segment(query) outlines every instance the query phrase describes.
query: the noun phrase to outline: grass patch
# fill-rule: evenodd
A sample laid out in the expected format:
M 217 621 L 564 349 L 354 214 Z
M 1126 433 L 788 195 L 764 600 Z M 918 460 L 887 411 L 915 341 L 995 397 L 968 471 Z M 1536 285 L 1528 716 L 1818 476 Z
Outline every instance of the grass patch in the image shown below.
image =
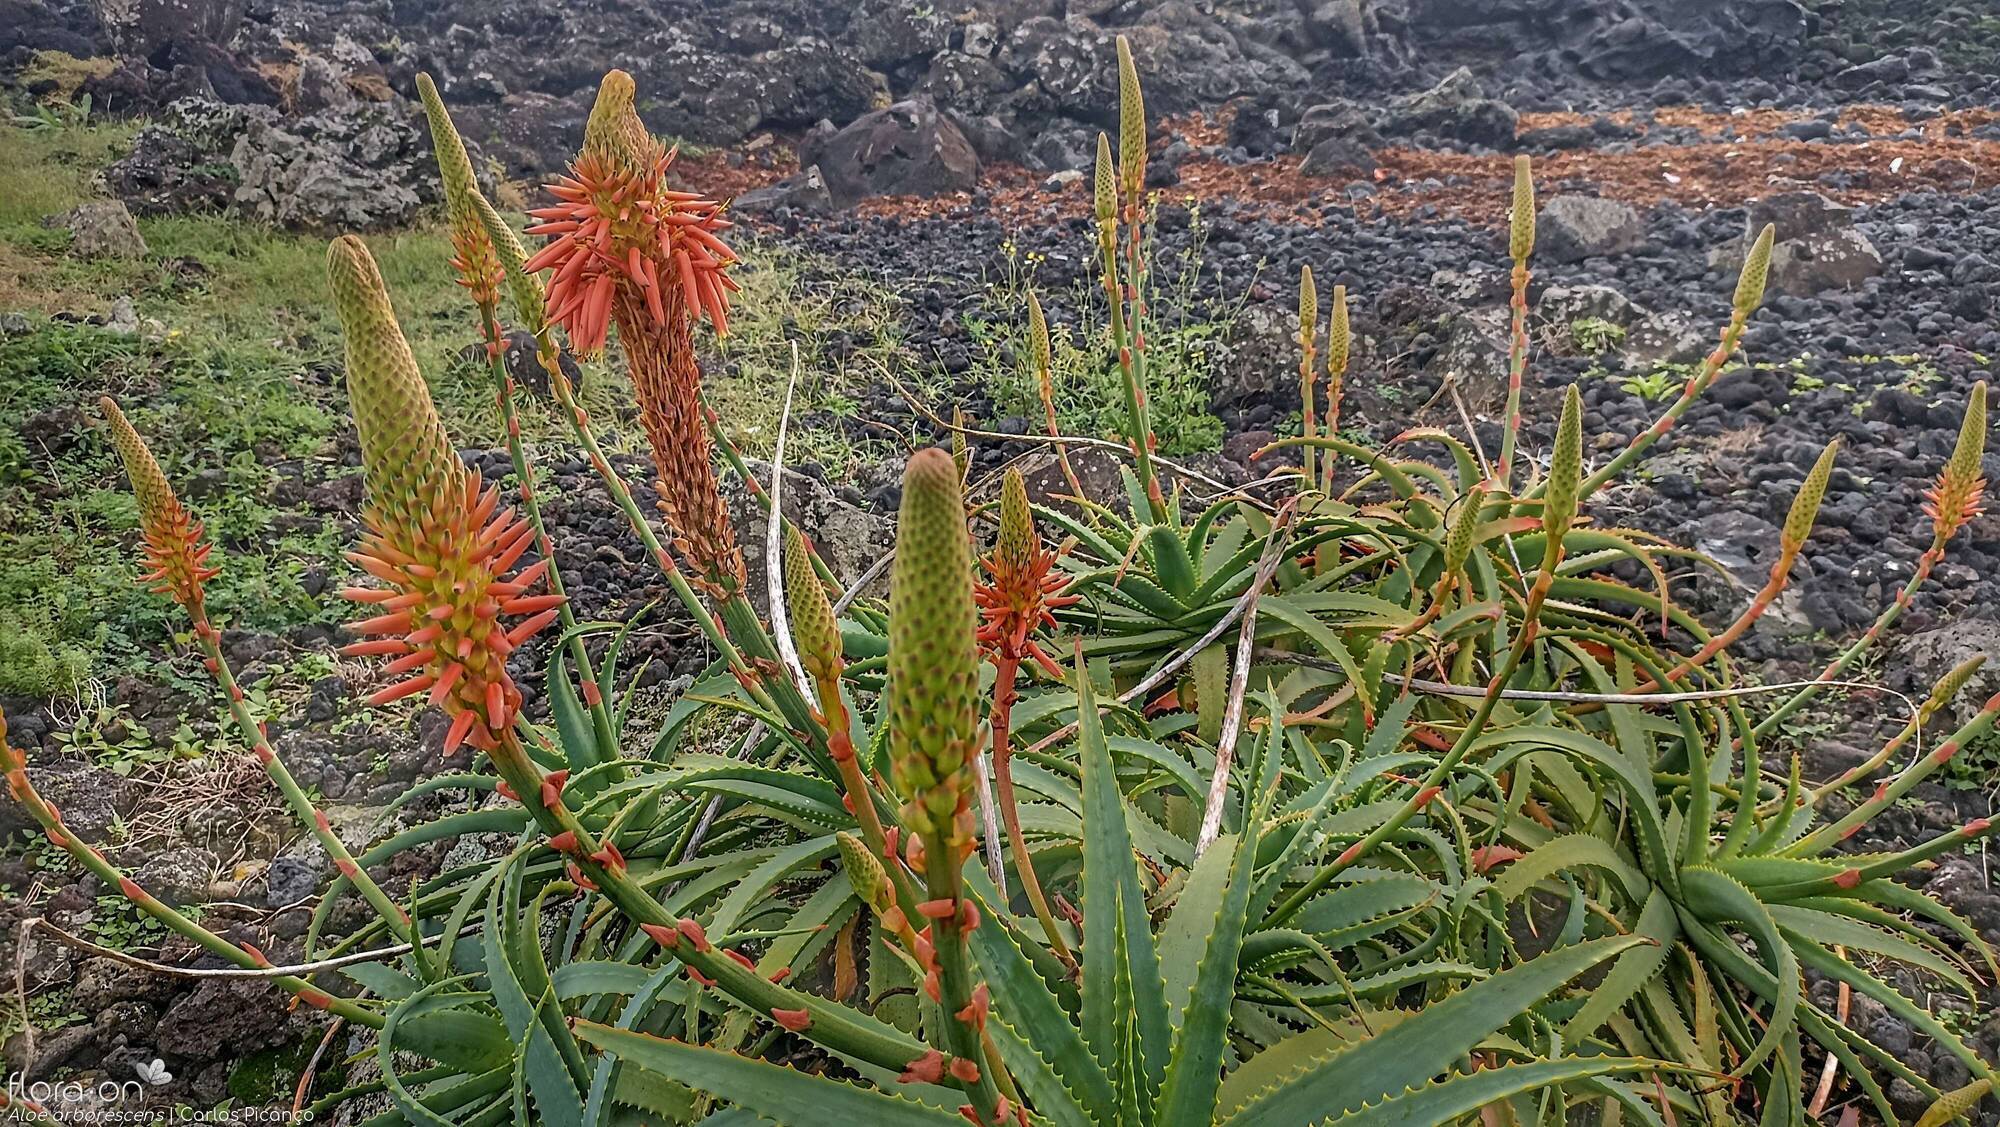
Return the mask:
M 150 253 L 140 260 L 83 260 L 69 255 L 69 235 L 42 222 L 94 197 L 91 176 L 130 146 L 133 124 L 85 124 L 49 130 L 0 126 L 0 312 L 28 313 L 31 331 L 0 337 L 0 693 L 72 699 L 79 713 L 109 678 L 147 664 L 183 621 L 167 602 L 134 587 L 137 513 L 114 455 L 94 425 L 99 394 L 117 396 L 216 541 L 223 571 L 210 590 L 210 608 L 226 626 L 272 632 L 345 615 L 328 593 L 349 573 L 339 521 L 322 521 L 301 495 L 355 471 L 338 464 L 339 442 L 349 429 L 339 327 L 325 289 L 325 242 L 222 214 L 140 218 Z M 895 435 L 874 438 L 854 417 L 860 389 L 908 359 L 897 338 L 897 301 L 884 289 L 754 243 L 747 247 L 733 332 L 708 357 L 710 400 L 748 452 L 768 456 L 796 343 L 801 369 L 792 460 L 815 460 L 835 474 L 892 451 Z M 464 355 L 477 340 L 476 315 L 451 273 L 449 239 L 436 221 L 408 231 L 367 238 L 448 429 L 464 447 L 500 447 L 505 433 L 487 366 Z M 581 397 L 613 450 L 643 450 L 626 382 L 600 363 L 585 363 Z M 553 404 L 524 396 L 523 435 L 561 457 L 573 446 Z M 100 312 L 129 296 L 145 328 L 134 337 L 49 317 Z
M 896 296 L 877 283 L 831 271 L 787 248 L 752 241 L 736 248 L 745 261 L 733 274 L 743 291 L 732 300 L 729 336 L 715 343 L 721 362 L 704 376 L 705 394 L 731 436 L 747 453 L 767 458 L 774 446 L 785 388 L 791 377 L 793 344 L 798 348 L 799 376 L 787 453 L 788 462 L 816 461 L 831 474 L 842 474 L 865 462 L 887 456 L 900 447 L 901 436 L 885 429 L 877 436 L 867 434 L 857 423 L 859 394 L 888 373 L 912 366 L 900 337 Z
M 1155 318 L 1148 327 L 1146 380 L 1151 423 L 1162 453 L 1171 456 L 1218 450 L 1225 432 L 1221 420 L 1211 413 L 1212 393 L 1230 322 L 1241 307 L 1219 308 L 1196 292 L 1204 242 L 1197 214 L 1194 237 L 1165 272 L 1154 262 L 1155 276 L 1167 279 L 1148 302 Z M 1058 426 L 1067 434 L 1119 439 L 1126 417 L 1123 376 L 1113 348 L 1101 289 L 1093 282 L 1078 282 L 1072 304 L 1081 319 L 1050 324 L 1052 382 Z M 1027 297 L 1038 261 L 1036 254 L 1019 254 L 1011 240 L 1003 246 L 1006 268 L 994 287 L 998 305 L 1012 314 L 1004 318 L 969 318 L 967 328 L 979 352 L 974 364 L 1000 411 L 1028 418 L 1032 429 L 1041 430 L 1046 417 L 1028 335 Z

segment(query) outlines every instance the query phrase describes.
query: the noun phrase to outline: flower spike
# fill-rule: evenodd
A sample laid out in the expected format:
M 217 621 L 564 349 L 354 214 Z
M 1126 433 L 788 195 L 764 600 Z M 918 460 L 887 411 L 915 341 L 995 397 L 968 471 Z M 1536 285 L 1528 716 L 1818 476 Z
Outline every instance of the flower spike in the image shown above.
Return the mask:
M 199 627 L 206 627 L 204 583 L 219 572 L 207 562 L 213 546 L 204 539 L 203 525 L 181 503 L 144 440 L 131 425 L 114 400 L 107 396 L 98 400 L 114 445 L 125 467 L 139 506 L 144 558 L 151 569 L 142 576 L 154 592 L 167 595 L 184 608 Z
M 666 175 L 675 155 L 649 135 L 634 109 L 635 87 L 629 74 L 614 70 L 605 76 L 586 129 L 585 144 L 567 174 L 548 186 L 555 203 L 530 213 L 541 222 L 528 233 L 552 236 L 547 244 L 522 265 L 527 272 L 553 271 L 545 296 L 547 319 L 563 326 L 580 352 L 601 353 L 616 323 L 658 476 L 660 503 L 681 554 L 693 563 L 700 584 L 711 596 L 728 599 L 743 588 L 745 572 L 731 521 L 717 488 L 691 335 L 692 322 L 706 315 L 719 334 L 726 333 L 728 295 L 738 288 L 725 272 L 737 259 L 718 237 L 729 225 L 714 201 L 666 187 Z
M 551 596 L 532 596 L 507 576 L 533 539 L 533 529 L 500 505 L 497 489 L 481 489 L 478 477 L 463 464 L 450 443 L 392 311 L 379 271 L 361 240 L 343 236 L 329 250 L 329 275 L 347 346 L 347 380 L 369 493 L 363 516 L 367 532 L 353 559 L 395 593 L 385 602 L 371 595 L 361 601 L 373 611 L 397 607 L 354 624 L 355 632 L 400 642 L 402 652 L 389 668 L 415 676 L 374 695 L 375 704 L 426 691 L 454 719 L 446 742 L 454 748 L 463 740 L 488 751 L 497 747 L 521 706 L 521 695 L 507 671 L 507 656 L 556 617 Z M 348 647 L 351 654 L 394 652 L 375 640 Z M 511 629 L 502 620 L 509 615 L 529 616 Z
M 1933 488 L 1926 492 L 1923 512 L 1933 521 L 1935 538 L 1941 543 L 1950 539 L 1957 530 L 1982 510 L 1986 482 L 1981 467 L 1985 445 L 1987 422 L 1987 384 L 1980 380 L 1971 391 L 1954 451 Z
M 913 835 L 969 845 L 971 772 L 978 720 L 976 698 L 978 677 L 970 555 L 957 465 L 944 449 L 932 448 L 917 452 L 906 466 L 892 582 L 888 682 L 892 779 L 909 803 L 904 823 Z

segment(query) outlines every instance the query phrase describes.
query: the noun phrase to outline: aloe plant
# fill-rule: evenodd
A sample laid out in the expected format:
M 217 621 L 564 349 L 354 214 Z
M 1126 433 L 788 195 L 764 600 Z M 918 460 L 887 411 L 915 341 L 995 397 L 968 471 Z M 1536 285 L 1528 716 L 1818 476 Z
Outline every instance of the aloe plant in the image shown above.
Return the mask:
M 363 242 L 337 239 L 328 259 L 368 488 L 353 655 L 385 661 L 382 703 L 423 694 L 482 767 L 422 781 L 401 798 L 457 794 L 460 808 L 352 851 L 294 781 L 237 690 L 202 593 L 221 560 L 124 413 L 107 404 L 107 425 L 140 500 L 148 583 L 181 605 L 244 742 L 336 865 L 306 936 L 307 956 L 356 956 L 336 972 L 293 976 L 146 893 L 36 794 L 31 763 L 0 741 L 9 788 L 79 864 L 196 944 L 373 1033 L 372 1074 L 316 1100 L 316 1116 L 371 1094 L 390 1102 L 370 1124 L 827 1122 L 1085 1124 L 1562 1122 L 1573 1112 L 1606 1122 L 1802 1124 L 1806 1078 L 1822 1055 L 1887 1119 L 1886 1077 L 1934 1097 L 1924 1127 L 1966 1114 L 1993 1082 L 1991 1068 L 1879 970 L 1887 960 L 1968 995 L 2000 967 L 1969 925 L 1896 876 L 1992 830 L 1981 821 L 1898 854 L 1843 854 L 1841 844 L 1994 724 L 1999 697 L 1934 748 L 1917 739 L 1973 672 L 1961 666 L 1867 764 L 1818 785 L 1771 765 L 1770 731 L 1885 631 L 1982 501 L 1983 384 L 1927 505 L 1934 541 L 1909 589 L 1811 685 L 1752 720 L 1762 693 L 1734 680 L 1728 651 L 1789 585 L 1834 467 L 1831 447 L 1804 477 L 1765 585 L 1717 632 L 1671 603 L 1665 564 L 1691 553 L 1589 519 L 1591 496 L 1659 439 L 1726 368 L 1761 297 L 1772 234 L 1751 247 L 1715 354 L 1657 421 L 1593 469 L 1578 394 L 1569 388 L 1543 458 L 1525 423 L 1527 337 L 1518 329 L 1533 243 L 1531 169 L 1517 166 L 1510 240 L 1517 322 L 1501 458 L 1445 430 L 1419 427 L 1377 447 L 1339 430 L 1340 388 L 1356 350 L 1343 287 L 1324 310 L 1307 271 L 1299 299 L 1304 432 L 1264 452 L 1302 460 L 1288 496 L 1198 500 L 1163 479 L 1147 425 L 1145 123 L 1137 67 L 1121 42 L 1119 138 L 1100 137 L 1095 215 L 1101 271 L 1127 404 L 1125 498 L 1034 505 L 1019 474 L 1001 481 L 992 549 L 967 511 L 969 451 L 920 450 L 908 463 L 889 603 L 850 599 L 754 481 L 782 551 L 762 580 L 787 629 L 759 618 L 710 455 L 744 471 L 702 403 L 696 329 L 726 330 L 732 282 L 722 209 L 663 180 L 671 152 L 644 132 L 630 76 L 607 75 L 575 166 L 551 186 L 533 255 L 483 195 L 436 89 L 423 81 L 460 276 L 476 312 L 505 417 L 514 393 L 496 347 L 509 316 L 532 334 L 573 433 L 716 659 L 643 736 L 621 651 L 634 623 L 584 623 L 569 609 L 528 451 L 515 440 L 519 515 L 458 461 Z M 666 503 L 657 529 L 614 470 L 555 361 L 563 339 L 587 353 L 619 340 Z M 1815 1006 L 1801 986 L 1807 971 L 1842 982 L 1925 1032 L 1977 1077 L 1945 1094 Z M 507 844 L 393 893 L 371 872 L 406 850 L 479 833 Z M 545 637 L 548 716 L 527 716 L 508 657 Z M 1048 387 L 1047 317 L 1029 304 L 1034 359 Z M 352 893 L 373 917 L 337 938 L 326 933 Z M 971 811 L 991 761 L 998 817 L 982 827 Z M 1894 773 L 1843 814 L 1843 791 L 1884 767 Z

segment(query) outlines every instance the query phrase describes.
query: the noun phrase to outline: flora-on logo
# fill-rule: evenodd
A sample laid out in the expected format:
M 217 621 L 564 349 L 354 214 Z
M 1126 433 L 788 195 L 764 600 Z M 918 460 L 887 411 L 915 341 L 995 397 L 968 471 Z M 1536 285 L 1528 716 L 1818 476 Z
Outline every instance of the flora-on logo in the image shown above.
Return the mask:
M 143 1099 L 145 1089 L 138 1080 L 116 1081 L 106 1078 L 93 1082 L 74 1080 L 29 1081 L 19 1072 L 7 1074 L 5 1093 L 8 1102 L 0 1107 L 0 1118 L 9 1115 L 14 1111 L 13 1105 L 25 1105 L 38 1110 L 55 1111 L 66 1105 L 79 1104 L 89 1100 L 110 1104 L 128 1101 L 136 1102 Z
M 166 1068 L 162 1059 L 156 1057 L 149 1062 L 136 1063 L 133 1070 L 139 1079 L 148 1085 L 156 1087 L 165 1085 L 173 1081 L 173 1074 Z

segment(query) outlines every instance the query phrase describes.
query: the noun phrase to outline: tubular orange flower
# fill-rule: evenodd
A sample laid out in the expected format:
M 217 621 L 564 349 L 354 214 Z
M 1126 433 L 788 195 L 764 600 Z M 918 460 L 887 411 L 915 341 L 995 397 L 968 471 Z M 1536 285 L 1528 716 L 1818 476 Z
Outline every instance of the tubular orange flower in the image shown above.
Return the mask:
M 710 442 L 699 401 L 699 377 L 691 342 L 691 323 L 706 314 L 719 334 L 726 332 L 728 295 L 738 288 L 725 272 L 737 259 L 717 236 L 730 226 L 718 204 L 695 193 L 668 189 L 664 177 L 675 156 L 647 133 L 634 108 L 635 87 L 629 74 L 615 70 L 606 75 L 586 128 L 585 145 L 569 172 L 548 187 L 558 202 L 530 213 L 540 221 L 529 233 L 553 236 L 523 267 L 528 271 L 554 270 L 545 300 L 549 320 L 562 325 L 580 351 L 600 352 L 615 321 L 658 473 L 661 504 L 682 554 L 695 563 L 702 585 L 715 597 L 726 598 L 741 590 L 745 576 L 732 525 L 716 486 Z
M 1004 480 L 1000 516 L 1000 532 L 993 551 L 979 562 L 992 581 L 974 584 L 975 601 L 982 619 L 977 637 L 983 650 L 1018 660 L 1031 658 L 1054 678 L 1063 678 L 1063 671 L 1030 636 L 1039 627 L 1057 625 L 1051 611 L 1076 603 L 1079 597 L 1058 595 L 1068 580 L 1054 569 L 1056 554 L 1043 548 L 1035 529 L 1023 479 L 1017 470 L 1009 470 Z
M 99 400 L 114 445 L 126 469 L 139 507 L 143 541 L 142 552 L 151 569 L 140 577 L 156 593 L 167 595 L 187 611 L 198 627 L 206 627 L 204 583 L 219 572 L 207 562 L 213 545 L 205 542 L 202 523 L 182 506 L 154 456 L 113 399 L 107 396 Z
M 982 619 L 976 636 L 981 649 L 994 662 L 995 674 L 990 718 L 999 816 L 1005 825 L 1016 866 L 1033 909 L 1059 958 L 1072 965 L 1074 960 L 1060 934 L 1034 868 L 1020 820 L 1011 771 L 1011 708 L 1019 700 L 1016 685 L 1021 662 L 1031 658 L 1054 678 L 1062 679 L 1062 671 L 1031 635 L 1040 628 L 1057 624 L 1051 611 L 1079 602 L 1079 596 L 1058 595 L 1066 579 L 1052 569 L 1057 555 L 1042 547 L 1020 471 L 1010 468 L 1003 482 L 999 534 L 993 551 L 980 561 L 992 582 L 974 584 L 974 602 Z
M 1958 529 L 1982 511 L 1986 483 L 1981 468 L 1987 422 L 1987 385 L 1981 380 L 1972 388 L 1954 452 L 1932 489 L 1926 491 L 1922 510 L 1934 523 L 1934 538 L 1941 544 L 1951 538 Z
M 454 719 L 446 739 L 447 753 L 466 741 L 492 751 L 517 715 L 522 698 L 506 669 L 507 655 L 556 618 L 561 596 L 528 594 L 547 568 L 546 561 L 507 577 L 534 540 L 532 528 L 499 505 L 498 488 L 484 489 L 452 448 L 396 320 L 375 262 L 359 239 L 343 236 L 329 248 L 329 278 L 346 341 L 347 380 L 369 492 L 363 516 L 368 533 L 352 559 L 386 586 L 344 591 L 374 613 L 349 627 L 365 638 L 342 652 L 391 658 L 388 670 L 410 677 L 376 693 L 369 702 L 378 705 L 424 692 Z M 502 623 L 506 615 L 528 616 L 510 629 Z

